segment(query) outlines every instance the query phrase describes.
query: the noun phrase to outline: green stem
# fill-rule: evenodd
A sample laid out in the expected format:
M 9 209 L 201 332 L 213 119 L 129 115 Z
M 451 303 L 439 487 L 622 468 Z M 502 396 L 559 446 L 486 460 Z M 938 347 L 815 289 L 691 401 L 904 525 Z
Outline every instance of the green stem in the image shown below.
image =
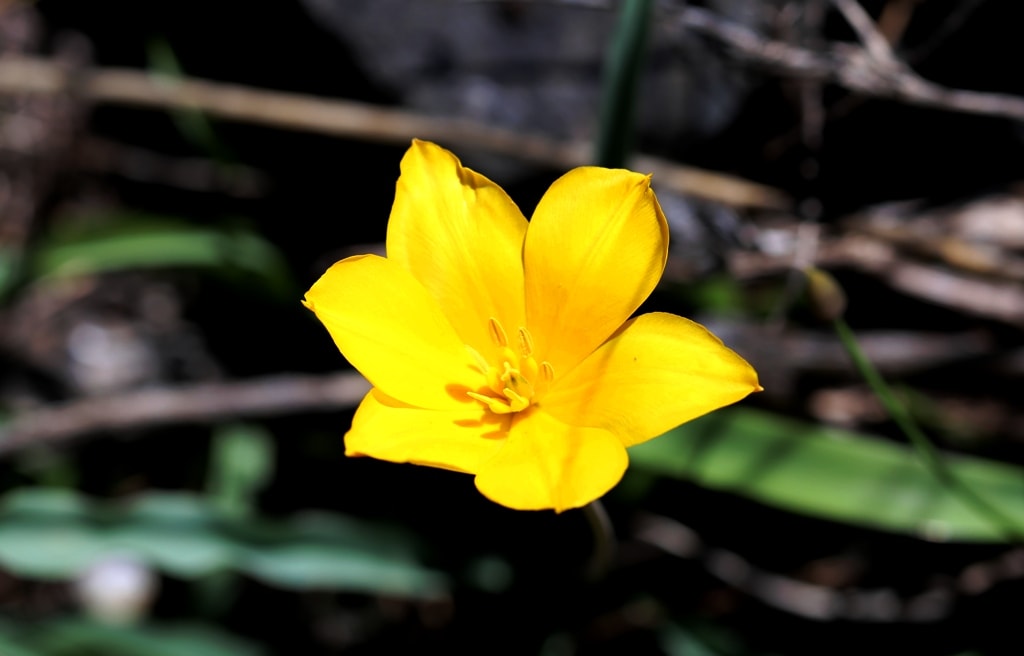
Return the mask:
M 621 14 L 610 47 L 605 76 L 603 81 L 599 129 L 594 162 L 599 166 L 612 168 L 625 166 L 633 138 L 636 91 L 645 59 L 646 45 L 651 19 L 653 4 L 652 0 L 628 0 L 622 4 Z
M 597 499 L 582 508 L 594 536 L 594 548 L 586 570 L 588 581 L 599 581 L 607 575 L 613 560 L 617 545 L 614 529 L 609 516 L 601 501 Z
M 843 345 L 859 372 L 882 404 L 891 418 L 910 441 L 924 464 L 940 483 L 957 495 L 977 512 L 998 528 L 1008 542 L 1024 542 L 1024 534 L 1016 524 L 996 507 L 958 479 L 942 457 L 939 451 L 918 426 L 904 406 L 898 401 L 890 388 L 860 347 L 853 332 L 842 318 L 835 318 L 833 325 Z

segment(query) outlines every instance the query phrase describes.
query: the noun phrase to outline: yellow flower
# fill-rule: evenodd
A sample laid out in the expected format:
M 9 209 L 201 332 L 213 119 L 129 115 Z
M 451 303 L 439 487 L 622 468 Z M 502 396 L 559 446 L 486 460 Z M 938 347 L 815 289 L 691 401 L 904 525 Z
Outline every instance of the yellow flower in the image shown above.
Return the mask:
M 673 427 L 760 390 L 754 369 L 700 325 L 672 314 L 655 313 L 629 318 L 657 285 L 667 260 L 668 226 L 646 176 L 627 171 L 582 166 L 560 177 L 541 199 L 529 223 L 499 185 L 463 166 L 453 154 L 431 143 L 415 140 L 403 159 L 387 235 L 387 257 L 360 255 L 337 262 L 308 290 L 304 302 L 324 324 L 341 352 L 374 385 L 359 407 L 345 439 L 347 454 L 444 468 L 474 474 L 477 488 L 491 500 L 512 508 L 569 510 L 597 499 L 618 483 L 628 465 L 627 447 L 649 440 Z

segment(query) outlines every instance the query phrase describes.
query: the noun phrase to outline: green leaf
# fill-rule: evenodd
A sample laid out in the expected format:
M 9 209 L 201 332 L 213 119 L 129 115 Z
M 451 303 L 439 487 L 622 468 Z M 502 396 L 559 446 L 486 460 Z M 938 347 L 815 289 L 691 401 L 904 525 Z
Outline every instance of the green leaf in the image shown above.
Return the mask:
M 196 226 L 171 218 L 140 214 L 124 213 L 98 216 L 76 217 L 75 226 L 52 235 L 34 248 L 31 255 L 30 272 L 33 278 L 61 278 L 129 270 L 163 268 L 202 268 L 231 277 L 245 277 L 278 295 L 286 294 L 292 286 L 284 260 L 276 248 L 251 231 L 242 229 L 223 229 Z
M 431 599 L 443 593 L 448 584 L 444 575 L 422 565 L 413 536 L 397 528 L 329 513 L 304 513 L 285 521 L 274 522 L 218 512 L 205 497 L 180 493 L 147 493 L 128 503 L 96 503 L 66 489 L 26 488 L 7 494 L 0 502 L 0 566 L 22 576 L 47 580 L 70 580 L 98 560 L 113 556 L 132 557 L 168 575 L 194 580 L 225 572 L 246 574 L 280 587 L 292 589 L 326 589 Z
M 22 258 L 20 249 L 10 247 L 0 244 L 0 301 L 2 301 L 8 292 L 16 286 L 21 270 Z
M 264 526 L 260 537 L 252 538 L 260 547 L 249 549 L 242 557 L 242 569 L 268 583 L 292 589 L 324 589 L 341 588 L 352 591 L 402 595 L 415 591 L 415 596 L 431 598 L 439 595 L 446 589 L 446 579 L 438 573 L 425 568 L 418 562 L 416 546 L 408 534 L 398 528 L 371 524 L 348 517 L 320 512 L 307 512 L 294 517 L 288 527 L 289 539 L 285 540 Z
M 29 646 L 31 650 L 25 653 L 40 656 L 84 656 L 88 654 L 102 654 L 110 656 L 258 656 L 266 652 L 258 647 L 211 627 L 194 625 L 158 626 L 114 626 L 81 619 L 64 619 L 40 623 L 20 631 L 20 643 Z
M 12 636 L 5 635 L 4 627 L 0 627 L 0 653 L 4 656 L 48 656 L 42 652 L 25 647 Z
M 0 525 L 0 565 L 22 576 L 46 580 L 66 580 L 81 572 L 108 553 L 108 545 L 103 541 L 99 540 L 92 529 L 72 521 L 48 522 L 35 522 L 28 520 L 1 520 Z
M 659 636 L 661 645 L 666 654 L 670 656 L 723 656 L 723 652 L 718 651 L 711 648 L 688 630 L 676 624 L 672 624 L 660 631 Z
M 594 162 L 598 165 L 612 168 L 624 166 L 632 144 L 637 87 L 645 62 L 646 48 L 654 3 L 650 0 L 634 0 L 623 4 L 615 33 L 611 43 L 603 81 L 598 137 Z
M 184 525 L 214 525 L 220 518 L 215 508 L 198 496 L 188 493 L 162 492 L 153 492 L 132 498 L 127 504 L 104 504 L 103 511 L 125 520 L 169 524 L 178 523 Z
M 119 524 L 97 534 L 95 539 L 103 544 L 105 552 L 116 554 L 129 554 L 168 574 L 182 578 L 195 579 L 212 573 L 232 569 L 237 560 L 238 547 L 218 532 L 201 525 L 145 521 L 126 524 Z
M 366 551 L 353 551 L 346 554 L 344 545 L 299 543 L 284 546 L 250 550 L 245 558 L 244 569 L 250 574 L 271 584 L 290 589 L 344 589 L 348 591 L 404 596 L 414 589 L 421 597 L 438 597 L 446 590 L 445 578 L 437 573 L 429 571 L 412 562 L 403 563 Z
M 658 632 L 659 642 L 665 653 L 672 656 L 770 656 L 766 652 L 752 651 L 745 645 L 740 636 L 724 626 L 698 619 L 691 618 L 681 622 L 671 621 L 665 624 Z
M 747 408 L 733 408 L 717 412 L 677 428 L 662 437 L 629 449 L 632 466 L 642 471 L 689 480 L 707 487 L 742 495 L 770 505 L 816 517 L 933 540 L 965 542 L 998 542 L 1004 540 L 1004 530 L 948 489 L 942 487 L 908 446 L 848 431 L 806 423 Z M 970 456 L 946 454 L 944 458 L 956 478 L 1020 527 L 1024 525 L 1024 468 Z
M 0 564 L 24 576 L 43 579 L 66 578 L 83 570 L 103 555 L 103 547 L 95 540 L 92 530 L 80 522 L 89 507 L 84 500 L 61 489 L 25 488 L 7 494 L 0 502 Z
M 90 505 L 86 499 L 63 488 L 27 487 L 14 490 L 0 498 L 0 518 L 25 517 L 40 519 L 65 518 L 76 518 L 84 516 L 90 509 Z

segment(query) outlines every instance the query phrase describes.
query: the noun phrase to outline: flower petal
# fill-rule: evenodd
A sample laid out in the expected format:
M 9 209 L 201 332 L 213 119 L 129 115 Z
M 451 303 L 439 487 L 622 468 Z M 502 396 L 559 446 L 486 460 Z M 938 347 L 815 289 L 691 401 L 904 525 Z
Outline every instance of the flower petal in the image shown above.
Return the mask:
M 527 232 L 524 252 L 527 320 L 537 343 L 537 352 L 553 365 L 556 376 L 566 372 L 611 336 L 648 296 L 659 281 L 667 259 L 668 225 L 646 176 L 624 170 L 584 167 L 572 170 L 554 183 L 538 204 Z
M 304 304 L 316 313 L 345 357 L 374 385 L 389 396 L 409 404 L 426 408 L 449 408 L 460 403 L 474 404 L 461 390 L 480 388 L 487 380 L 475 366 L 472 357 L 441 311 L 436 302 L 406 269 L 377 255 L 363 255 L 348 258 L 334 264 L 306 293 Z
M 448 469 L 468 473 L 476 473 L 482 464 L 494 456 L 502 448 L 504 433 L 503 426 L 493 420 L 493 415 L 486 417 L 479 406 L 470 405 L 448 410 L 430 410 L 412 407 L 390 398 L 375 388 L 365 396 L 354 417 L 352 427 L 345 437 L 346 456 L 367 456 L 394 462 L 405 462 Z
M 663 313 L 649 313 L 629 321 L 622 330 L 567 375 L 557 380 L 542 401 L 545 410 L 563 421 L 603 428 L 617 435 L 627 447 L 655 437 L 676 426 L 721 407 L 735 402 L 760 389 L 755 371 L 749 364 L 701 325 L 681 317 Z
M 482 175 L 462 166 L 452 153 L 432 143 L 415 140 L 403 159 L 387 233 L 387 257 L 408 269 L 431 292 L 463 341 L 487 356 L 492 346 L 487 319 L 496 318 L 510 331 L 524 324 L 522 247 L 528 225 L 520 210 L 500 187 Z
M 620 441 L 612 433 L 596 428 L 585 428 L 568 425 L 541 411 L 533 409 L 517 414 L 502 448 L 492 459 L 483 464 L 475 480 L 477 488 L 491 500 L 514 509 L 525 510 L 553 509 L 559 512 L 584 505 L 600 497 L 617 484 L 628 466 L 628 456 Z

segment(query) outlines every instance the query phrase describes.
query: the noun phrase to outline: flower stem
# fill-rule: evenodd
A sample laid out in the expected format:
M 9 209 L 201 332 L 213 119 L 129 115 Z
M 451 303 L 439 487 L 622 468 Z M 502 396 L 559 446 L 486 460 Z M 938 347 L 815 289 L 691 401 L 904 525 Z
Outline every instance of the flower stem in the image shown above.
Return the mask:
M 595 157 L 595 163 L 599 166 L 614 168 L 624 167 L 632 144 L 637 87 L 645 59 L 647 39 L 650 27 L 653 5 L 652 0 L 631 0 L 623 3 L 617 27 L 611 43 L 603 82 L 599 126 Z
M 996 506 L 976 493 L 972 488 L 959 479 L 945 461 L 940 452 L 919 427 L 907 410 L 897 399 L 888 385 L 860 347 L 852 330 L 840 316 L 832 320 L 834 328 L 855 366 L 898 427 L 910 441 L 927 469 L 935 476 L 939 483 L 957 495 L 968 505 L 998 528 L 1007 542 L 1024 542 L 1024 532 Z
M 587 579 L 591 581 L 599 581 L 606 576 L 610 568 L 617 546 L 617 542 L 612 523 L 606 510 L 600 499 L 596 499 L 582 508 L 594 536 L 594 548 L 586 570 Z

